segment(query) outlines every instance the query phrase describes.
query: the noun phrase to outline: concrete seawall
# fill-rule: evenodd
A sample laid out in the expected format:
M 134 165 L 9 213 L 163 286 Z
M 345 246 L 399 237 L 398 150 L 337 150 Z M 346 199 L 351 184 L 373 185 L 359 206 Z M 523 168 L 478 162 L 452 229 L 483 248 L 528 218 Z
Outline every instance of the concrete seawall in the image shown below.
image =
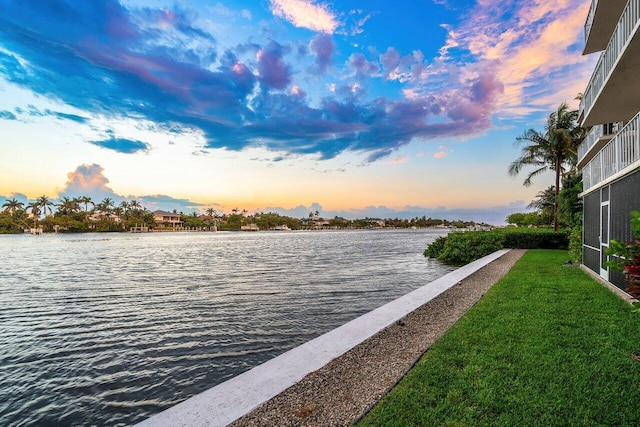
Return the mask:
M 322 367 L 334 359 L 436 297 L 476 271 L 508 252 L 504 249 L 460 268 L 428 284 L 343 325 L 225 382 L 193 397 L 138 424 L 138 426 L 224 426 L 236 420 L 288 388 L 312 372 Z

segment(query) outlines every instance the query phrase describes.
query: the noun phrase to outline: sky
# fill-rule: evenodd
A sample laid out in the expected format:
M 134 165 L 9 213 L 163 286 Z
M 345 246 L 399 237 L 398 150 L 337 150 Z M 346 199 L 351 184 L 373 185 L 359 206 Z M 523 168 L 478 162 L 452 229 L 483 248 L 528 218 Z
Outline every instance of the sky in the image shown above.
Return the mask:
M 552 175 L 540 176 L 530 188 L 521 185 L 526 176 L 508 177 L 507 166 L 521 154 L 514 140 L 528 128 L 542 129 L 546 118 L 562 101 L 577 109 L 576 94 L 584 91 L 597 57 L 581 55 L 584 41 L 583 28 L 590 1 L 584 0 L 220 0 L 0 0 L 0 202 L 13 196 L 24 202 L 45 195 L 53 199 L 86 195 L 94 199 L 137 200 L 150 209 L 229 212 L 235 208 L 304 217 L 317 209 L 324 217 L 428 217 L 504 223 L 507 214 L 523 211 L 538 192 L 552 184 Z

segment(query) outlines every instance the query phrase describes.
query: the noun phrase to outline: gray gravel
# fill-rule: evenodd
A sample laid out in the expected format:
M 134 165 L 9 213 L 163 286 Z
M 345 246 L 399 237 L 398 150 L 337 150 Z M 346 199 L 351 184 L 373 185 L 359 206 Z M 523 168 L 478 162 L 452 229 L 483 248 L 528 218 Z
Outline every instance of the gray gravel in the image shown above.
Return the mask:
M 318 370 L 307 375 L 304 379 L 233 423 L 232 426 L 347 426 L 358 420 L 397 383 L 416 362 L 422 354 L 483 296 L 488 289 L 507 273 L 525 251 L 521 250 L 512 250 L 506 254 L 474 273 L 431 301 L 412 312 L 400 321 L 378 333 Z

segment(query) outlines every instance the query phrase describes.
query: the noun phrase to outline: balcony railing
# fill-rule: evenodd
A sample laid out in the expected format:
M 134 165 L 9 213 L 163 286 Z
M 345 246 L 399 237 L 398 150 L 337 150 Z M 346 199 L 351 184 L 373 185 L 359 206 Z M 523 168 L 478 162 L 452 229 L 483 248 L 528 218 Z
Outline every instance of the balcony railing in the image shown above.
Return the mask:
M 589 112 L 593 105 L 597 96 L 604 85 L 620 56 L 624 51 L 627 43 L 634 32 L 636 27 L 640 21 L 640 0 L 629 0 L 614 31 L 607 47 L 600 57 L 593 74 L 580 103 L 580 116 L 584 117 Z M 591 4 L 594 11 L 597 4 L 597 0 Z
M 584 27 L 585 41 L 587 40 L 592 26 L 595 14 L 595 12 L 598 2 L 598 0 L 592 0 L 592 1 L 586 21 Z
M 593 126 L 591 130 L 587 135 L 583 141 L 578 147 L 578 158 L 579 162 L 583 159 L 594 145 L 602 138 L 606 136 L 611 136 L 618 132 L 618 130 L 622 128 L 624 124 L 623 122 L 615 122 L 606 124 Z
M 640 160 L 640 112 L 635 117 L 624 126 L 618 133 L 583 169 L 583 188 L 587 190 L 610 178 L 630 165 Z

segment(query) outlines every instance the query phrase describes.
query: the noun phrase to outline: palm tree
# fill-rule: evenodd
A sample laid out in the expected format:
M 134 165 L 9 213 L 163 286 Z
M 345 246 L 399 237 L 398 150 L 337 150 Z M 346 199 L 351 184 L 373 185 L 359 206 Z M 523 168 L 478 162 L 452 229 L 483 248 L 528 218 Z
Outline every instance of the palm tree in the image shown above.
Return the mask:
M 10 212 L 14 212 L 18 210 L 23 210 L 24 208 L 24 203 L 18 201 L 15 197 L 11 199 L 6 199 L 6 202 L 2 205 L 5 211 Z
M 96 209 L 102 214 L 106 216 L 110 213 L 111 213 L 115 205 L 114 201 L 110 198 L 106 196 L 101 202 L 96 205 Z
M 129 202 L 129 205 L 130 209 L 134 210 L 138 210 L 143 206 L 137 200 L 133 199 Z
M 545 220 L 545 224 L 550 224 L 554 219 L 554 209 L 556 197 L 555 186 L 551 186 L 541 191 L 539 191 L 535 199 L 526 207 L 531 208 L 536 208 L 540 213 Z
M 47 215 L 47 211 L 49 211 L 49 213 L 53 213 L 52 208 L 54 205 L 47 196 L 44 195 L 37 198 L 35 203 L 37 203 L 41 209 L 41 211 L 45 216 Z
M 560 180 L 563 175 L 574 168 L 577 161 L 577 147 L 584 138 L 586 131 L 577 124 L 578 110 L 569 110 L 567 103 L 562 103 L 556 111 L 550 114 L 544 129 L 542 133 L 532 129 L 527 130 L 524 134 L 516 139 L 516 143 L 524 143 L 520 157 L 510 164 L 508 171 L 509 175 L 516 176 L 527 166 L 535 166 L 535 170 L 529 173 L 523 184 L 527 186 L 531 185 L 532 178 L 550 170 L 555 173 L 554 204 L 554 229 L 558 231 L 558 196 L 560 189 Z
M 205 210 L 205 212 L 206 214 L 211 217 L 215 217 L 217 213 L 217 211 L 216 210 L 212 208 L 209 208 Z
M 31 209 L 31 215 L 33 216 L 34 222 L 34 227 L 32 228 L 36 228 L 38 219 L 41 213 L 40 209 L 40 205 L 37 201 L 28 205 L 27 210 Z
M 121 220 L 122 215 L 124 212 L 123 208 L 120 206 L 118 206 L 113 208 L 113 212 L 117 217 L 119 223 Z
M 94 202 L 92 201 L 91 197 L 86 196 L 82 196 L 74 200 L 77 200 L 78 204 L 84 204 L 85 210 L 85 221 L 89 220 L 88 219 L 88 204 L 92 204 L 92 206 L 95 206 Z
M 80 210 L 80 207 L 76 198 L 72 199 L 64 195 L 58 204 L 57 212 L 63 215 L 69 215 L 74 213 Z
M 82 196 L 78 198 L 79 202 L 80 203 L 84 204 L 85 208 L 85 212 L 88 213 L 88 204 L 92 204 L 92 206 L 95 206 L 95 204 L 92 200 L 91 197 L 86 196 Z

